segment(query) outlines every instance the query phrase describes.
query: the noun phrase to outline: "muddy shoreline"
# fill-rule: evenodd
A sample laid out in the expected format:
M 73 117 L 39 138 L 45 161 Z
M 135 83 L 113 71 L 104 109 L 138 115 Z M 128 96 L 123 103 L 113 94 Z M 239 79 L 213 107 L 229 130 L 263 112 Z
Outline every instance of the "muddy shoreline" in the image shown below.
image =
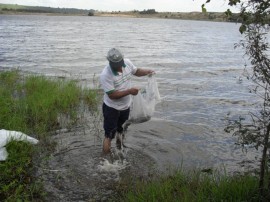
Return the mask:
M 89 131 L 82 127 L 71 130 L 62 132 L 52 137 L 53 140 L 57 143 L 56 150 L 51 154 L 43 165 L 39 167 L 38 174 L 42 179 L 46 193 L 47 191 L 46 201 L 107 201 L 110 199 L 114 199 L 118 196 L 116 190 L 119 189 L 121 179 L 128 177 L 131 180 L 141 178 L 146 179 L 153 173 L 155 166 L 155 161 L 149 156 L 136 149 L 126 148 L 122 151 L 116 149 L 114 142 L 112 150 L 113 155 L 103 156 L 102 152 L 102 138 L 95 136 Z
M 102 122 L 96 120 L 97 126 L 95 128 L 86 124 L 69 130 L 62 130 L 51 138 L 57 143 L 56 149 L 38 169 L 38 175 L 42 178 L 45 190 L 47 193 L 46 201 L 101 201 L 116 200 L 119 196 L 117 190 L 121 190 L 123 186 L 134 182 L 139 179 L 148 180 L 154 175 L 163 175 L 175 169 L 189 170 L 196 169 L 215 170 L 222 164 L 222 160 L 218 159 L 205 148 L 198 145 L 198 138 L 195 133 L 199 130 L 203 133 L 209 129 L 205 127 L 198 128 L 164 120 L 153 119 L 147 122 L 131 125 L 127 131 L 125 143 L 127 147 L 122 150 L 116 149 L 115 140 L 113 140 L 112 149 L 112 154 L 107 156 L 103 156 L 102 149 L 103 132 L 101 128 Z M 233 165 L 228 166 L 228 171 L 235 171 L 241 169 L 240 162 L 229 162 Z M 250 164 L 255 164 L 251 160 Z

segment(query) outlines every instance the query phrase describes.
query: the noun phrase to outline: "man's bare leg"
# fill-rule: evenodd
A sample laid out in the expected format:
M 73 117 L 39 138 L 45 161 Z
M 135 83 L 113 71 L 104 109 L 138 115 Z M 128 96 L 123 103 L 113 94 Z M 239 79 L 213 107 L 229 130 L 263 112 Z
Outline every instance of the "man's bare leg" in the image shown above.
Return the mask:
M 122 145 L 121 140 L 121 135 L 118 131 L 116 134 L 116 143 L 117 149 L 121 149 L 121 143 Z
M 103 153 L 106 154 L 110 153 L 111 149 L 111 139 L 110 138 L 106 138 L 105 136 L 103 143 Z

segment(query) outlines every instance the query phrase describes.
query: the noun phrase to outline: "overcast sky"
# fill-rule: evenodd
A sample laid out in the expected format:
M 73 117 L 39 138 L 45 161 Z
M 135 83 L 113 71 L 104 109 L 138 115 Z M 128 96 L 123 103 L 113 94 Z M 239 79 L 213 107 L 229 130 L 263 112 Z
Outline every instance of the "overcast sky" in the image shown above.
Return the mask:
M 156 11 L 187 12 L 197 11 L 201 11 L 201 5 L 207 0 L 0 0 L 0 3 L 15 4 L 35 6 L 61 7 L 70 8 L 92 9 L 106 11 L 128 11 L 136 9 L 136 10 L 151 9 L 156 9 Z M 208 11 L 224 12 L 228 7 L 229 9 L 228 5 L 227 0 L 212 0 L 206 7 Z M 232 9 L 235 13 L 238 10 Z

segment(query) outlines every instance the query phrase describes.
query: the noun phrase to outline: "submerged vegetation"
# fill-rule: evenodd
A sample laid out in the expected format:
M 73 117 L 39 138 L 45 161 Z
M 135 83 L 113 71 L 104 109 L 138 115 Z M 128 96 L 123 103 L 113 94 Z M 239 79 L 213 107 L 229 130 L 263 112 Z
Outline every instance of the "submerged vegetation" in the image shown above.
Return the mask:
M 68 80 L 52 79 L 41 76 L 32 75 L 28 76 L 23 75 L 18 71 L 10 71 L 6 72 L 0 72 L 0 129 L 20 131 L 24 133 L 40 140 L 39 146 L 33 146 L 27 143 L 23 142 L 12 141 L 6 146 L 9 156 L 7 160 L 0 163 L 0 201 L 14 201 L 18 200 L 23 201 L 36 200 L 44 195 L 42 191 L 42 185 L 34 176 L 34 156 L 38 153 L 48 150 L 53 146 L 50 140 L 50 136 L 57 130 L 62 128 L 60 117 L 66 117 L 68 123 L 64 127 L 72 127 L 78 120 L 78 112 L 82 103 L 96 110 L 97 98 L 97 91 L 89 89 L 84 89 L 78 85 L 75 81 Z

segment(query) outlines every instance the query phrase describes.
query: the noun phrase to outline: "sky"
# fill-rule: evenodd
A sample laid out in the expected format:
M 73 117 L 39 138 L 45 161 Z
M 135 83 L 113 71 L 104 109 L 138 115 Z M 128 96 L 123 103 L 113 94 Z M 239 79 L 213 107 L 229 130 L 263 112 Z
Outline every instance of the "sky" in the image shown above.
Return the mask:
M 0 3 L 9 4 L 14 4 L 34 6 L 40 6 L 73 8 L 88 9 L 92 9 L 104 11 L 127 11 L 134 10 L 154 9 L 159 12 L 169 11 L 170 12 L 186 12 L 201 11 L 201 5 L 207 0 L 0 0 Z M 212 12 L 223 12 L 228 9 L 228 0 L 211 0 L 211 2 L 206 5 L 207 11 Z M 237 10 L 231 8 L 232 12 L 237 12 Z

